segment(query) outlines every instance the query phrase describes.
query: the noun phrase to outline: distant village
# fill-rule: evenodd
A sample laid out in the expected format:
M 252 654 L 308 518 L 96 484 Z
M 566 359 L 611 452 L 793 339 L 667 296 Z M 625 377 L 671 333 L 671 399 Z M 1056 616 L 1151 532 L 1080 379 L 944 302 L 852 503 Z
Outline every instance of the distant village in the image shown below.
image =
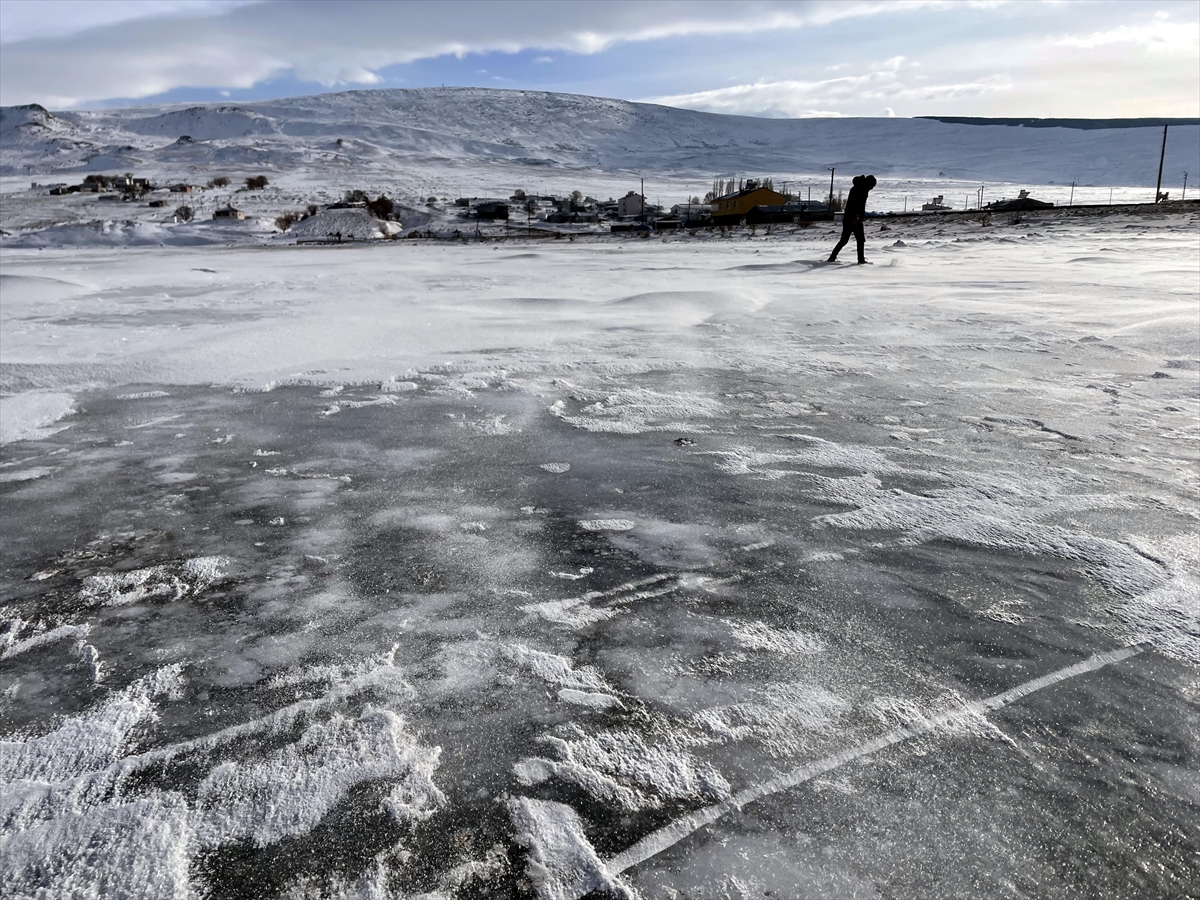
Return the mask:
M 427 211 L 442 211 L 446 217 L 463 221 L 453 234 L 460 237 L 473 226 L 478 235 L 482 225 L 557 231 L 556 226 L 583 226 L 583 230 L 642 233 L 679 230 L 787 225 L 805 226 L 815 222 L 833 220 L 844 204 L 841 192 L 812 199 L 810 187 L 807 196 L 776 189 L 771 178 L 717 179 L 704 197 L 695 196 L 667 208 L 648 202 L 645 192 L 630 190 L 623 197 L 600 200 L 576 190 L 567 195 L 529 194 L 519 188 L 507 197 L 461 197 L 453 201 L 430 196 L 424 204 Z M 229 177 L 217 176 L 202 185 L 182 182 L 153 185 L 148 178 L 126 175 L 89 174 L 79 184 L 33 184 L 32 188 L 47 188 L 50 195 L 93 193 L 104 202 L 141 203 L 164 210 L 165 224 L 189 223 L 198 217 L 193 195 L 232 187 Z M 272 223 L 282 232 L 307 221 L 304 233 L 311 240 L 357 240 L 364 236 L 352 216 L 329 214 L 358 209 L 358 221 L 385 223 L 371 237 L 399 237 L 404 207 L 382 194 L 373 199 L 362 190 L 350 190 L 338 201 L 314 204 L 295 210 L 279 210 Z M 233 203 L 232 193 L 262 191 L 271 183 L 265 175 L 246 177 L 210 214 L 212 220 L 242 221 L 247 213 Z M 980 194 L 979 210 L 1022 211 L 1052 208 L 1054 204 L 1035 200 L 1022 190 L 1018 198 L 983 204 Z M 951 211 L 941 195 L 922 205 L 921 212 Z

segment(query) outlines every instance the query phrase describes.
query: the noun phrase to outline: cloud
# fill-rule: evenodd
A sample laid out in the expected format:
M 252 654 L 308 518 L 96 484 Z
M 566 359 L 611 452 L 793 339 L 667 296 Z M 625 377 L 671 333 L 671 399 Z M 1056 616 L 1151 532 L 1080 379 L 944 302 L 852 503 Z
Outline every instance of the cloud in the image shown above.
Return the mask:
M 986 75 L 967 81 L 932 83 L 919 71 L 919 66 L 903 57 L 894 57 L 873 66 L 865 74 L 813 81 L 789 80 L 738 85 L 694 93 L 648 98 L 644 102 L 729 114 L 788 118 L 829 116 L 832 110 L 844 110 L 865 102 L 877 110 L 879 100 L 893 103 L 885 112 L 893 117 L 895 105 L 911 107 L 914 102 L 974 97 L 1011 88 L 1012 78 L 1003 74 Z
M 526 53 L 532 65 L 554 64 L 555 87 L 619 97 L 650 96 L 651 101 L 712 111 L 762 116 L 921 114 L 1095 116 L 1136 115 L 1193 115 L 1200 100 L 1200 9 L 1193 0 L 1156 0 L 1157 15 L 1140 3 L 1009 4 L 997 13 L 998 2 L 769 0 L 691 2 L 624 0 L 548 3 L 535 0 L 415 0 L 403 4 L 352 0 L 98 0 L 88 3 L 56 2 L 51 17 L 44 2 L 0 0 L 0 104 L 35 102 L 54 108 L 156 96 L 184 87 L 217 100 L 222 92 L 315 92 L 309 85 L 330 89 L 428 81 L 447 81 L 444 63 L 403 72 L 398 66 L 436 57 Z M 508 70 L 503 63 L 480 57 L 457 69 L 464 78 L 491 85 L 491 72 Z M 546 80 L 515 76 L 506 86 L 545 88 Z M 627 49 L 579 65 L 579 54 L 597 54 L 619 45 Z
M 107 16 L 76 17 L 86 30 L 30 31 L 29 3 L 13 6 L 26 11 L 0 57 L 0 104 L 39 102 L 67 106 L 118 97 L 143 98 L 178 88 L 247 89 L 265 80 L 288 75 L 327 87 L 376 84 L 380 68 L 440 56 L 490 52 L 515 53 L 525 49 L 595 54 L 617 44 L 686 36 L 748 34 L 792 30 L 844 20 L 949 6 L 937 0 L 907 0 L 898 3 L 761 0 L 752 3 L 622 0 L 546 3 L 535 0 L 381 3 L 364 0 L 279 0 L 255 3 L 210 1 L 194 8 L 173 0 L 139 0 L 135 3 L 117 1 L 107 5 Z M 177 18 L 190 10 L 194 14 L 183 28 Z
M 1067 35 L 1055 41 L 1059 46 L 1090 49 L 1122 44 L 1138 45 L 1153 52 L 1166 53 L 1195 53 L 1200 46 L 1200 31 L 1194 27 L 1194 23 L 1182 23 L 1174 21 L 1167 12 L 1157 11 L 1146 24 L 1134 25 L 1122 25 L 1106 30 L 1080 35 Z
M 113 25 L 138 19 L 161 17 L 172 18 L 191 18 L 225 13 L 236 7 L 259 2 L 263 0 L 56 0 L 50 8 L 44 0 L 0 0 L 0 45 L 31 39 L 67 36 L 94 28 Z M 52 7 L 53 15 L 47 14 Z

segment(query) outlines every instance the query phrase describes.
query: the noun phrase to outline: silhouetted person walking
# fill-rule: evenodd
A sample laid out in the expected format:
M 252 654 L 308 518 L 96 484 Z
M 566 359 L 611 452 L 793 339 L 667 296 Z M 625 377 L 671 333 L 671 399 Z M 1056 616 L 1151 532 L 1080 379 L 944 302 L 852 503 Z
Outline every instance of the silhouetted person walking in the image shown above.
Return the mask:
M 864 225 L 865 208 L 868 194 L 877 182 L 873 175 L 860 175 L 854 177 L 844 210 L 842 235 L 829 257 L 829 262 L 836 261 L 838 254 L 847 243 L 852 235 L 856 238 L 858 264 L 865 264 L 864 247 L 865 242 Z

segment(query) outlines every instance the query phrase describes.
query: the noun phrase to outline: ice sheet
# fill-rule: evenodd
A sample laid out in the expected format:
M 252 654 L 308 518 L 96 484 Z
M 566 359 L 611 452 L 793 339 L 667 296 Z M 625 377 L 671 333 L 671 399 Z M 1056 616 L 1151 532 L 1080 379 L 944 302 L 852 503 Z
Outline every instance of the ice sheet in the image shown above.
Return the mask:
M 5 565 L 0 570 L 0 888 L 140 896 L 578 896 L 590 889 L 661 899 L 715 885 L 730 895 L 800 883 L 815 896 L 1059 895 L 1183 896 L 1195 863 L 1196 746 L 1191 734 L 1197 667 L 1196 455 L 1200 396 L 1194 220 L 1120 215 L 869 227 L 875 266 L 816 267 L 832 236 L 820 227 L 727 240 L 678 237 L 495 245 L 297 249 L 5 251 L 0 378 L 9 398 L 53 392 L 72 399 L 71 428 L 5 444 L 0 460 Z

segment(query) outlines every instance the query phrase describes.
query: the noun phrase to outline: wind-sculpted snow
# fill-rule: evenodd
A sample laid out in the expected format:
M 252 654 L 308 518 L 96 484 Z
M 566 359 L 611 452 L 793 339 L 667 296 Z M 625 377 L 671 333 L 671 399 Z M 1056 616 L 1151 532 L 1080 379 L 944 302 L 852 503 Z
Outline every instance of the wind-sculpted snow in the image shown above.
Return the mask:
M 358 667 L 358 675 L 338 682 L 324 696 L 200 738 L 132 753 L 134 733 L 154 728 L 162 704 L 180 700 L 187 683 L 179 664 L 167 667 L 118 692 L 99 706 L 40 738 L 0 743 L 0 857 L 0 885 L 11 896 L 49 884 L 65 894 L 101 892 L 124 897 L 188 896 L 190 865 L 201 852 L 246 839 L 261 848 L 311 832 L 349 793 L 365 783 L 387 785 L 378 808 L 405 826 L 425 819 L 446 800 L 433 781 L 440 751 L 420 745 L 397 714 L 366 705 L 355 718 L 336 711 L 319 720 L 327 709 L 366 690 L 383 688 L 382 697 L 404 696 L 404 684 L 387 678 L 390 656 Z M 215 761 L 254 734 L 289 742 L 259 759 Z M 199 783 L 167 789 L 153 786 L 166 772 L 177 771 L 185 782 L 207 764 L 213 766 Z M 292 742 L 295 723 L 312 721 Z
M 458 245 L 55 251 L 6 250 L 0 330 L 2 408 L 29 411 L 0 457 L 0 603 L 0 894 L 6 896 L 530 898 L 768 896 L 1026 896 L 1185 897 L 1194 879 L 1197 749 L 1191 731 L 1200 649 L 1195 448 L 1200 441 L 1194 239 L 1191 217 L 1120 215 L 1104 218 L 869 226 L 877 266 L 814 267 L 833 234 L 820 226 L 757 236 Z

